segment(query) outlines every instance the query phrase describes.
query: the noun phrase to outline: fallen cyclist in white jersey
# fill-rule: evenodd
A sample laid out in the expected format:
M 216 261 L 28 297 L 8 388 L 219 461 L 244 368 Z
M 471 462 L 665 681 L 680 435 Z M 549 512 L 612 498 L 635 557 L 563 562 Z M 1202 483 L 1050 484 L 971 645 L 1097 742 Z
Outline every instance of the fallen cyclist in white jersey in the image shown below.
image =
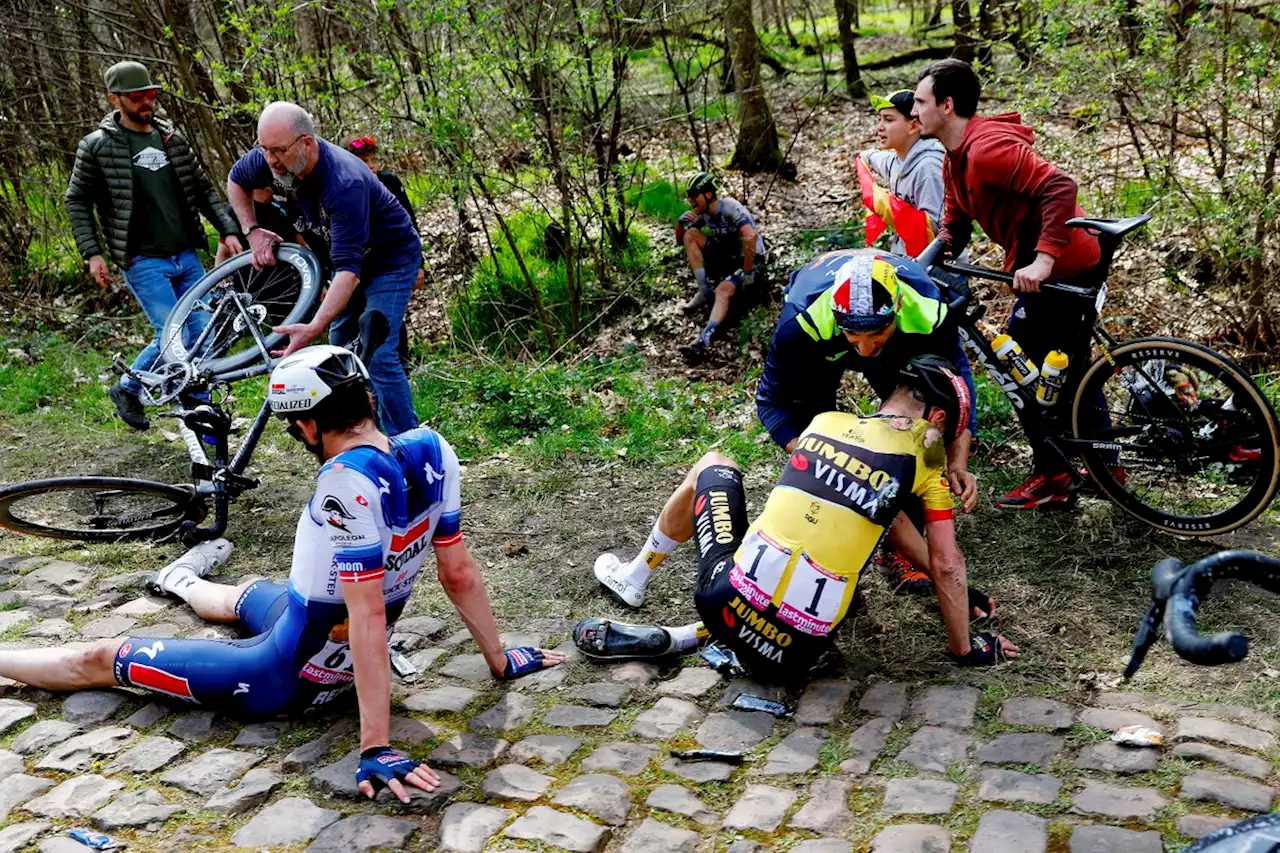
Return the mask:
M 389 439 L 376 428 L 366 368 L 349 350 L 313 345 L 280 362 L 270 377 L 271 410 L 288 422 L 287 431 L 321 461 L 315 493 L 299 518 L 288 586 L 258 579 L 235 587 L 202 580 L 182 561 L 162 571 L 152 583 L 187 602 L 204 620 L 243 623 L 253 637 L 237 641 L 137 638 L 106 640 L 57 648 L 0 652 L 0 675 L 48 690 L 71 690 L 118 685 L 149 690 L 244 718 L 265 718 L 310 712 L 355 687 L 361 724 L 361 758 L 355 775 L 359 791 L 371 798 L 385 785 L 403 802 L 409 801 L 405 783 L 431 793 L 440 786 L 435 771 L 390 747 L 390 630 L 408 600 L 430 543 L 436 556 L 438 578 L 497 679 L 512 679 L 564 662 L 562 653 L 534 648 L 502 649 L 482 577 L 460 531 L 460 472 L 455 452 L 439 434 L 422 427 Z

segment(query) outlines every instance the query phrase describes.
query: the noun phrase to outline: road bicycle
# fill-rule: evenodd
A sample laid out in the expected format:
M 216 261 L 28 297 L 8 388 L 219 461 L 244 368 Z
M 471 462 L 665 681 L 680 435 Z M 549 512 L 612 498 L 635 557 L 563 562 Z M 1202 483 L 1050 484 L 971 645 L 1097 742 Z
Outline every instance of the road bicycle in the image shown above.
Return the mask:
M 148 406 L 168 406 L 164 417 L 172 417 L 191 460 L 191 483 L 171 484 L 126 477 L 82 476 L 37 480 L 0 488 L 0 527 L 20 533 L 56 538 L 97 542 L 113 542 L 178 539 L 188 546 L 220 537 L 226 530 L 230 502 L 259 483 L 244 473 L 271 415 L 265 399 L 233 456 L 229 447 L 233 421 L 227 406 L 232 382 L 267 373 L 275 363 L 270 351 L 284 343 L 284 336 L 271 332 L 273 327 L 305 320 L 313 310 L 321 290 L 321 266 L 313 253 L 302 247 L 284 243 L 277 248 L 277 264 L 254 270 L 250 253 L 241 254 L 214 268 L 182 297 L 167 318 L 160 333 L 160 357 L 151 370 L 131 370 L 117 354 L 114 369 L 137 379 L 141 386 L 140 399 Z M 213 503 L 213 522 L 202 526 Z M 212 444 L 212 460 L 203 444 Z
M 1242 633 L 1226 632 L 1206 637 L 1197 630 L 1197 613 L 1201 602 L 1207 598 L 1215 581 L 1221 579 L 1235 579 L 1249 582 L 1275 593 L 1280 593 L 1280 561 L 1256 552 L 1234 550 L 1214 554 L 1187 566 L 1175 558 L 1167 557 L 1156 563 L 1152 570 L 1152 605 L 1139 624 L 1124 677 L 1129 680 L 1141 667 L 1149 650 L 1158 639 L 1161 624 L 1165 626 L 1172 647 L 1178 655 L 1195 665 L 1214 666 L 1238 662 L 1248 655 L 1248 640 Z M 1268 814 L 1215 830 L 1186 849 L 1185 853 L 1276 853 L 1280 850 L 1280 814 Z
M 1280 486 L 1280 430 L 1270 403 L 1243 367 L 1206 346 L 1170 337 L 1146 337 L 1118 341 L 1099 322 L 1107 294 L 1106 277 L 1115 253 L 1126 234 L 1148 222 L 1149 214 L 1120 220 L 1076 218 L 1066 223 L 1097 236 L 1102 251 L 1099 266 L 1085 278 L 1041 283 L 1041 293 L 1053 294 L 1087 313 L 1100 356 L 1085 367 L 1070 363 L 1059 404 L 1049 409 L 1037 403 L 1035 382 L 1019 386 L 978 325 L 985 311 L 957 281 L 966 276 L 1013 284 L 1012 273 L 941 259 L 942 243 L 937 239 L 916 259 L 942 288 L 963 343 L 1007 397 L 1030 443 L 1061 458 L 1077 490 L 1086 482 L 1080 461 L 1099 491 L 1127 513 L 1166 533 L 1197 537 L 1221 534 L 1247 524 L 1267 508 Z

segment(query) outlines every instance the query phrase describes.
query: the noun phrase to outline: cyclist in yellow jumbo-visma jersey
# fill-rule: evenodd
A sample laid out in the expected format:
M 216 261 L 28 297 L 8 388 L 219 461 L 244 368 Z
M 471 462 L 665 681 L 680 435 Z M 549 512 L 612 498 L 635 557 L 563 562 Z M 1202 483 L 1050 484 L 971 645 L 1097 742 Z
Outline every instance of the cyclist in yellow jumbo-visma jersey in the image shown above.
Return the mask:
M 595 576 L 612 594 L 631 607 L 639 606 L 651 572 L 679 543 L 694 537 L 698 550 L 698 578 L 693 600 L 702 622 L 674 628 L 631 625 L 604 619 L 584 619 L 575 630 L 575 643 L 588 656 L 612 659 L 653 657 L 688 650 L 709 636 L 731 649 L 756 678 L 776 682 L 806 681 L 833 647 L 831 636 L 850 608 L 859 575 L 909 495 L 924 503 L 931 574 L 946 628 L 948 653 L 961 665 L 985 665 L 1016 656 L 1018 649 L 1006 639 L 987 633 L 969 634 L 969 614 L 987 616 L 995 607 L 989 596 L 966 587 L 964 559 L 955 541 L 951 492 L 943 475 L 946 463 L 943 436 L 950 440 L 967 427 L 970 399 L 964 379 L 944 358 L 921 355 L 901 370 L 900 384 L 871 418 L 832 411 L 818 415 L 799 437 L 761 515 L 749 525 L 740 469 L 731 459 L 714 452 L 704 455 L 668 500 L 644 548 L 629 564 L 608 553 L 596 560 Z

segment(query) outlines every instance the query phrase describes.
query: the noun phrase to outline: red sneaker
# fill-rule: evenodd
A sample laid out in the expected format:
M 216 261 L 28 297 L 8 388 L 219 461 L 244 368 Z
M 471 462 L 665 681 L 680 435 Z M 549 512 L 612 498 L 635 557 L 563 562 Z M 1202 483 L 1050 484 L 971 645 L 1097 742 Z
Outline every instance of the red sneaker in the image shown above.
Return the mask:
M 1034 473 L 1030 475 L 1024 483 L 1007 493 L 995 499 L 996 507 L 1002 509 L 1030 510 L 1049 505 L 1066 503 L 1075 497 L 1071 475 L 1065 472 L 1051 476 Z
M 920 571 L 899 551 L 885 546 L 879 550 L 876 562 L 886 574 L 896 593 L 928 594 L 932 592 L 933 586 L 928 575 Z
M 1259 463 L 1261 460 L 1261 452 L 1260 448 L 1252 448 L 1241 445 L 1234 448 L 1229 452 L 1228 457 L 1232 462 L 1241 463 Z

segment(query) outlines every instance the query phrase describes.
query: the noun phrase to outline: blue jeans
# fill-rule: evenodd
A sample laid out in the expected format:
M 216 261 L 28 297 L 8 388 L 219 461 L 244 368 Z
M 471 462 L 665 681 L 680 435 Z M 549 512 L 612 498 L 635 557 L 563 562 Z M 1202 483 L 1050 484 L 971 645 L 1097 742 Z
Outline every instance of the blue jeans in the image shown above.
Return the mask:
M 382 313 L 390 324 L 386 342 L 364 360 L 369 371 L 375 397 L 379 427 L 385 434 L 392 436 L 417 427 L 419 423 L 413 404 L 408 379 L 397 351 L 397 342 L 420 264 L 416 259 L 404 266 L 385 271 L 361 283 L 342 313 L 333 320 L 329 329 L 329 341 L 336 346 L 349 346 L 358 338 L 360 317 L 367 312 L 376 311 Z
M 205 271 L 194 250 L 186 250 L 176 255 L 168 257 L 134 257 L 124 273 L 125 280 L 157 334 L 151 343 L 135 358 L 132 367 L 135 371 L 150 370 L 160 357 L 160 337 L 166 318 L 181 297 L 204 276 Z M 190 347 L 208 322 L 210 316 L 205 312 L 200 312 L 188 318 L 184 335 L 186 345 Z M 137 394 L 140 389 L 139 383 L 131 377 L 126 376 L 120 382 L 121 386 L 131 393 Z

